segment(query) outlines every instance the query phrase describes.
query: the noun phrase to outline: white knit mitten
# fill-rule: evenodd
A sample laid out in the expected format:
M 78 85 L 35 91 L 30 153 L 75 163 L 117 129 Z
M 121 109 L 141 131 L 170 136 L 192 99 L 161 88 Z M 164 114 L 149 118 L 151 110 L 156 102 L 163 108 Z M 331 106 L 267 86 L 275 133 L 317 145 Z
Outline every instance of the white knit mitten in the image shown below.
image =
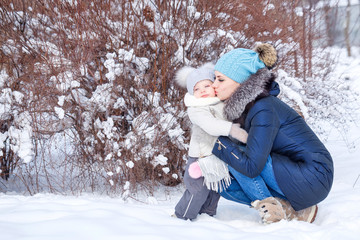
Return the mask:
M 247 142 L 248 134 L 244 129 L 240 128 L 240 124 L 232 124 L 230 132 L 230 136 L 238 140 L 243 143 L 245 143 Z

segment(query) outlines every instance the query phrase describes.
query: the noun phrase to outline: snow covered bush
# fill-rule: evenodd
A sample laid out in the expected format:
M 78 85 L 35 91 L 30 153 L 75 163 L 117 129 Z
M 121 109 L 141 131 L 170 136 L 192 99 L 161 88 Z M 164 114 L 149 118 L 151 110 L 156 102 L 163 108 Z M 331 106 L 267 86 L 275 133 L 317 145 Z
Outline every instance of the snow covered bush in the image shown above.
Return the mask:
M 328 99 L 331 93 L 326 90 L 331 87 L 326 82 L 328 64 L 321 66 L 323 70 L 313 75 L 311 36 L 317 30 L 307 28 L 305 17 L 314 12 L 300 1 L 232 1 L 182 0 L 161 1 L 143 0 L 66 1 L 60 0 L 30 1 L 1 1 L 0 16 L 0 35 L 0 109 L 2 164 L 8 182 L 4 183 L 4 190 L 22 190 L 31 194 L 42 191 L 78 193 L 84 191 L 94 191 L 119 194 L 126 198 L 141 188 L 150 193 L 158 183 L 173 187 L 181 182 L 187 155 L 190 128 L 183 102 L 184 90 L 174 86 L 173 79 L 176 70 L 185 65 L 198 66 L 208 61 L 215 61 L 222 54 L 236 47 L 252 47 L 258 41 L 271 41 L 279 50 L 280 59 L 277 69 L 284 94 L 283 98 L 302 112 L 306 119 L 316 124 L 318 118 L 338 118 L 340 110 L 335 115 L 321 109 L 330 103 L 311 98 L 321 87 L 323 99 Z M 5 162 L 5 156 L 13 156 L 12 163 Z
M 3 88 L 0 94 L 0 149 L 3 149 L 0 152 L 0 176 L 4 179 L 8 179 L 14 170 L 18 165 L 20 160 L 25 163 L 27 163 L 31 161 L 34 155 L 32 137 L 32 128 L 30 123 L 31 119 L 28 112 L 22 112 L 20 106 L 23 98 L 23 94 L 17 91 L 12 91 L 11 88 Z M 7 79 L 4 73 L 0 81 L 6 81 Z
M 34 155 L 33 136 L 33 131 L 31 123 L 32 119 L 28 103 L 28 97 L 21 86 L 19 79 L 13 78 L 13 72 L 7 72 L 6 69 L 9 65 L 4 58 L 4 55 L 13 53 L 18 54 L 13 41 L 8 41 L 7 44 L 2 46 L 2 53 L 0 56 L 1 61 L 4 67 L 0 71 L 0 150 L 0 177 L 7 180 L 16 168 L 23 163 L 28 163 L 32 160 Z M 20 75 L 22 65 L 18 65 L 18 75 Z
M 359 97 L 358 93 L 352 89 L 352 82 L 345 73 L 344 67 L 350 64 L 353 58 L 345 57 L 343 49 L 333 48 L 326 48 L 324 49 L 315 49 L 313 53 L 314 62 L 312 67 L 313 75 L 306 78 L 306 80 L 283 70 L 278 70 L 278 81 L 282 91 L 279 97 L 292 106 L 299 112 L 318 135 L 325 141 L 329 135 L 328 129 L 333 129 L 340 132 L 349 148 L 353 147 L 347 140 L 347 133 L 349 126 L 355 123 L 354 120 L 356 118 L 354 110 L 359 108 L 356 101 Z M 343 67 L 336 67 L 341 70 L 335 73 L 334 69 L 339 63 Z

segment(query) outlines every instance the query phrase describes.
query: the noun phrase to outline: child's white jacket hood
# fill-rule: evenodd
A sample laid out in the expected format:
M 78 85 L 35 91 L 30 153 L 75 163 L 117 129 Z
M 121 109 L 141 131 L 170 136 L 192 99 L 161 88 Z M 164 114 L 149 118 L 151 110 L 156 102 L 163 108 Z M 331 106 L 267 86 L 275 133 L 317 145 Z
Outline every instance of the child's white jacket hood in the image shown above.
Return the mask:
M 197 107 L 208 106 L 216 104 L 222 101 L 217 97 L 201 98 L 197 98 L 194 96 L 188 93 L 187 92 L 184 98 L 184 102 L 187 107 Z

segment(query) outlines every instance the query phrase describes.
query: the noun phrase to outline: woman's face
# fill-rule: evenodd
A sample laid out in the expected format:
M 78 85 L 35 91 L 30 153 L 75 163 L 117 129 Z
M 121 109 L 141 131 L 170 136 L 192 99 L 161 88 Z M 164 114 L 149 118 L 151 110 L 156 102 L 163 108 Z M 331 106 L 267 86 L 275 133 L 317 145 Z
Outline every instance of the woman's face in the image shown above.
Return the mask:
M 212 85 L 218 98 L 221 100 L 225 100 L 229 98 L 235 91 L 240 85 L 240 83 L 238 83 L 221 73 L 217 71 L 215 71 L 215 75 L 216 77 L 214 82 Z

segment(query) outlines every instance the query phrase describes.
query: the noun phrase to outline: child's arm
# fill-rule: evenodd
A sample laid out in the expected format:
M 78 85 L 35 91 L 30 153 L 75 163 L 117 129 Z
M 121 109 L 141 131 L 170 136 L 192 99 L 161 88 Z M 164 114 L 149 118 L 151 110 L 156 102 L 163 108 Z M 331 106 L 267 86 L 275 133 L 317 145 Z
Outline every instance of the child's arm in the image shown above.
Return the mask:
M 192 123 L 197 125 L 210 135 L 215 136 L 231 136 L 236 139 L 246 144 L 248 134 L 244 129 L 240 128 L 240 124 L 233 124 L 232 122 L 221 119 L 215 117 L 208 111 L 204 109 L 196 108 L 197 109 L 192 108 L 188 108 L 188 115 Z
M 187 112 L 191 122 L 195 125 L 199 126 L 203 130 L 210 135 L 218 137 L 219 136 L 229 136 L 232 124 L 232 123 L 228 121 L 214 117 L 214 116 L 209 110 L 201 108 L 194 108 L 190 107 Z

